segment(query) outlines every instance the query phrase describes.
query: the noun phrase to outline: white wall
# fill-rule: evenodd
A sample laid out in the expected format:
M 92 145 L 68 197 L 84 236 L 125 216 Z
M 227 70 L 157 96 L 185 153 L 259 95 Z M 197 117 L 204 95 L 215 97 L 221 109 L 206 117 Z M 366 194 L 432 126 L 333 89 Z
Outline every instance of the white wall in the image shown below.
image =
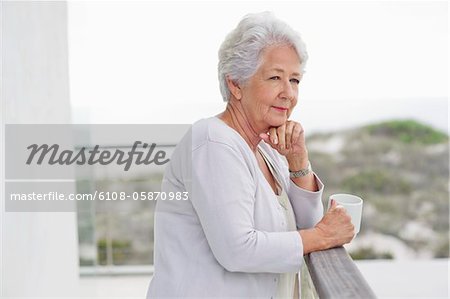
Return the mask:
M 2 159 L 0 192 L 2 200 L 0 235 L 2 240 L 1 267 L 1 295 L 7 297 L 21 296 L 26 297 L 52 296 L 63 297 L 74 295 L 78 284 L 78 251 L 76 213 L 4 213 L 4 123 L 70 123 L 70 113 L 68 67 L 67 8 L 66 2 L 33 2 L 29 1 L 19 2 L 1 1 L 2 30 L 2 142 L 1 155 Z

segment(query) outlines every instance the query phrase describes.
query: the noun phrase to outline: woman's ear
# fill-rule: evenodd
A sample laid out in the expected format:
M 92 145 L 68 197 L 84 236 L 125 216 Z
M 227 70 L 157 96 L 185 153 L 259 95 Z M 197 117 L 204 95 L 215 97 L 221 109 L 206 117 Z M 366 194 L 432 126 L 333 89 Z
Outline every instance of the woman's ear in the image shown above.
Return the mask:
M 230 79 L 228 75 L 226 78 L 226 80 L 228 88 L 229 89 L 232 96 L 238 100 L 239 100 L 242 98 L 242 94 L 241 89 L 238 83 Z

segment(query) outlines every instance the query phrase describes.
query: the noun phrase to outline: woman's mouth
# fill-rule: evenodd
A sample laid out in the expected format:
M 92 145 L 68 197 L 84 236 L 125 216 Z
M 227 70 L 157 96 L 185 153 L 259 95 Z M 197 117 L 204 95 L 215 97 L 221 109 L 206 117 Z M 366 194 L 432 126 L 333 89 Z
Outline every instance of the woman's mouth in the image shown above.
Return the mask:
M 288 110 L 288 108 L 276 106 L 271 106 L 278 111 L 279 111 L 283 112 Z

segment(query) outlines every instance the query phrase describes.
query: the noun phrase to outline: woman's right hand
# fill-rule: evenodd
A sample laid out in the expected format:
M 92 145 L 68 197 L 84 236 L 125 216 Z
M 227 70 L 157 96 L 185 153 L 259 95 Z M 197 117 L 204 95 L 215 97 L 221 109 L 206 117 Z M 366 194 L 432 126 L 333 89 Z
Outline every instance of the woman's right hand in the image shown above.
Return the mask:
M 303 243 L 304 254 L 307 254 L 313 251 L 323 250 L 335 247 L 337 247 L 350 242 L 353 238 L 355 234 L 354 226 L 351 222 L 351 218 L 347 213 L 344 208 L 336 203 L 336 201 L 332 200 L 330 208 L 321 220 L 314 228 L 305 230 L 299 230 Z

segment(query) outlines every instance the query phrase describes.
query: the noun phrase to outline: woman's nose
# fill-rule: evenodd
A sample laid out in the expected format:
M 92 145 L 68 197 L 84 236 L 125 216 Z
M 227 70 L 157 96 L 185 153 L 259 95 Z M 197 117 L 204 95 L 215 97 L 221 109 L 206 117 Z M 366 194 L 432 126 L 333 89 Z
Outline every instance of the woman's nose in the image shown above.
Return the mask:
M 289 100 L 293 100 L 295 96 L 296 91 L 294 89 L 291 82 L 289 81 L 285 82 L 284 82 L 282 86 L 282 90 L 280 96 Z

